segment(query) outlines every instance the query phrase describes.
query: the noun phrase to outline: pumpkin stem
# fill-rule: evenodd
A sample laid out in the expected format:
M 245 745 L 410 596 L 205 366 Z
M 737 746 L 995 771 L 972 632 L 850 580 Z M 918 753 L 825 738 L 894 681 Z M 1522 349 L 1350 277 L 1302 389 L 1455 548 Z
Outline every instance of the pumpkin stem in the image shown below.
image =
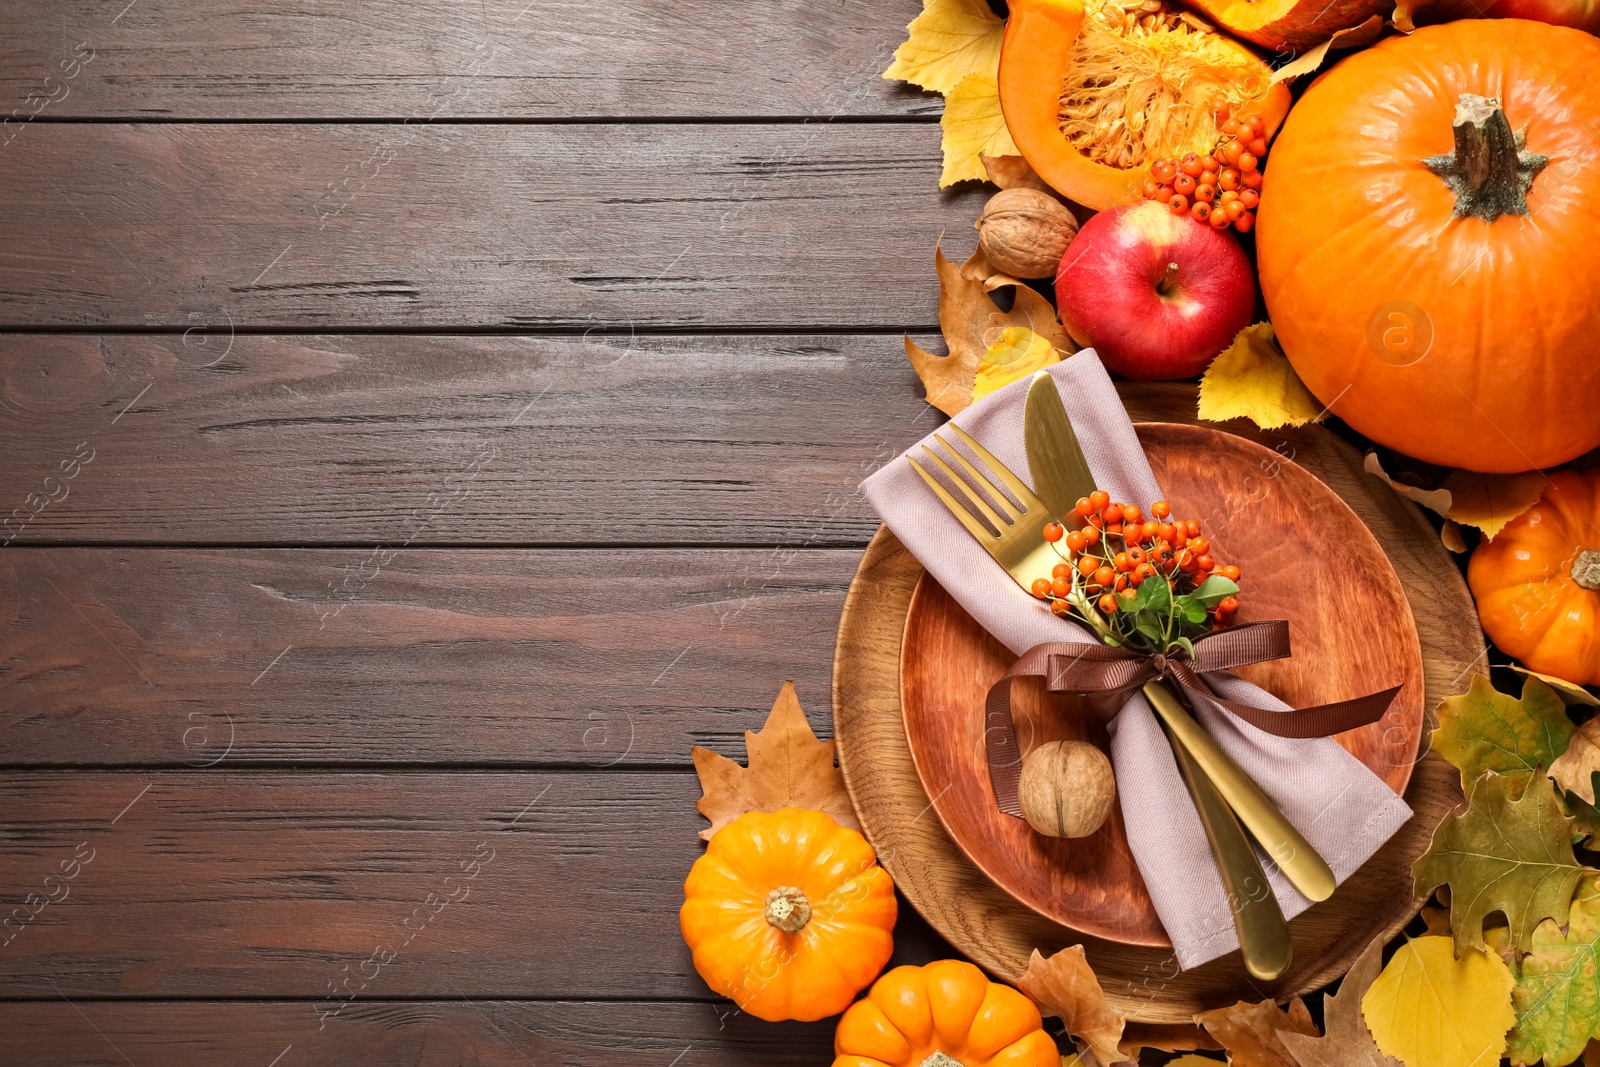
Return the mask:
M 1426 158 L 1421 162 L 1442 179 L 1456 197 L 1454 217 L 1476 217 L 1491 222 L 1503 215 L 1528 215 L 1527 194 L 1536 175 L 1549 163 L 1549 157 L 1524 150 L 1525 132 L 1513 133 L 1499 99 L 1463 93 L 1458 100 L 1453 124 L 1455 148 L 1452 153 Z
M 935 1051 L 921 1062 L 920 1067 L 964 1067 L 959 1061 L 941 1051 Z
M 1588 549 L 1578 554 L 1571 571 L 1571 577 L 1580 587 L 1592 591 L 1600 591 L 1600 550 Z
M 812 911 L 808 900 L 800 889 L 790 886 L 780 886 L 770 891 L 767 898 L 765 913 L 766 921 L 775 928 L 787 934 L 794 934 L 800 931 L 811 918 Z

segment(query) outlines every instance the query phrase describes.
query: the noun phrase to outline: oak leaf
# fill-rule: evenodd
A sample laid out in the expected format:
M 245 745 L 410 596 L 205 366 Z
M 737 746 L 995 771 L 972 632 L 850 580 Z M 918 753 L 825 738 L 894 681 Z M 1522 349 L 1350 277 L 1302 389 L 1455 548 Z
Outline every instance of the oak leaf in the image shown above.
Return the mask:
M 1323 1004 L 1326 1035 L 1319 1038 L 1287 1031 L 1280 1034 L 1280 1039 L 1302 1067 L 1401 1067 L 1397 1062 L 1380 1051 L 1360 1013 L 1362 1000 L 1382 968 L 1382 951 L 1387 938 L 1381 934 L 1370 942 L 1340 983 L 1337 994 L 1326 994 Z
M 1286 1012 L 1271 1001 L 1255 1003 L 1241 1001 L 1231 1006 L 1199 1013 L 1193 1018 L 1226 1049 L 1231 1067 L 1297 1067 L 1297 1061 L 1282 1039 L 1289 1034 L 1317 1037 L 1318 1032 L 1303 1001 L 1295 997 Z
M 1450 888 L 1450 921 L 1458 951 L 1484 948 L 1484 917 L 1494 911 L 1504 912 L 1509 922 L 1509 942 L 1512 947 L 1526 946 L 1535 926 L 1546 917 L 1565 924 L 1573 892 L 1585 869 L 1576 862 L 1571 841 L 1572 821 L 1563 811 L 1555 792 L 1537 783 L 1524 790 L 1519 800 L 1510 797 L 1517 779 L 1488 772 L 1471 785 L 1466 811 L 1446 816 L 1436 828 L 1429 849 L 1414 863 L 1414 891 L 1418 897 L 1445 883 Z
M 1039 1007 L 1041 1014 L 1059 1016 L 1078 1047 L 1080 1056 L 1091 1057 L 1103 1067 L 1109 1067 L 1128 1058 L 1119 1047 L 1127 1017 L 1111 1008 L 1081 946 L 1070 946 L 1046 958 L 1036 948 L 1032 953 L 1027 968 L 1016 984 Z
M 1423 936 L 1401 946 L 1362 998 L 1362 1011 L 1379 1051 L 1412 1067 L 1495 1067 L 1506 1047 L 1506 1035 L 1517 1019 L 1510 1000 L 1514 979 L 1505 962 L 1496 954 L 1472 949 L 1457 959 L 1450 937 Z
M 1017 155 L 1018 150 L 1008 131 L 999 101 L 997 79 L 991 74 L 969 74 L 946 94 L 944 114 L 941 118 L 943 165 L 940 181 L 941 188 L 966 180 L 986 180 L 987 172 L 982 161 L 982 155 L 998 156 Z
M 745 731 L 748 767 L 697 745 L 691 752 L 704 794 L 695 806 L 712 824 L 698 835 L 707 841 L 726 824 L 751 811 L 772 812 L 788 807 L 822 811 L 844 827 L 860 830 L 840 769 L 834 763 L 835 741 L 819 741 L 808 724 L 792 682 L 785 682 L 760 732 Z
M 1597 801 L 1591 778 L 1592 773 L 1600 770 L 1600 718 L 1592 718 L 1576 729 L 1564 751 L 1550 764 L 1549 775 L 1565 790 L 1592 804 Z M 1531 678 L 1528 684 L 1535 684 Z
M 1509 1037 L 1509 1058 L 1515 1067 L 1526 1067 L 1542 1059 L 1550 1067 L 1563 1067 L 1580 1057 L 1591 1039 L 1600 1038 L 1600 891 L 1591 880 L 1582 887 L 1572 905 L 1567 930 L 1547 919 L 1535 929 L 1528 953 L 1511 968 L 1516 981 L 1512 996 L 1518 1022 Z
M 1474 676 L 1469 693 L 1444 699 L 1437 712 L 1440 726 L 1432 734 L 1433 747 L 1461 772 L 1463 791 L 1486 771 L 1528 778 L 1539 769 L 1549 767 L 1567 750 L 1575 730 L 1562 702 L 1552 689 L 1536 679 L 1526 681 L 1520 699 L 1497 691 L 1484 675 Z
M 1600 836 L 1600 806 L 1570 790 L 1563 790 L 1562 795 L 1565 811 L 1574 819 L 1573 830 L 1574 841 L 1591 850 L 1596 850 L 1596 838 Z M 1595 771 L 1590 773 L 1589 788 L 1592 794 L 1600 785 L 1600 771 Z
M 886 79 L 907 81 L 920 87 L 948 95 L 967 75 L 976 74 L 997 75 L 1004 24 L 984 0 L 924 0 L 923 10 L 908 26 L 908 38 L 895 52 L 893 61 L 882 77 Z
M 1062 353 L 1077 351 L 1057 319 L 1054 308 L 1038 292 L 1024 285 L 1015 286 L 1011 312 L 1001 313 L 980 282 L 967 277 L 936 248 L 936 268 L 940 282 L 940 327 L 950 354 L 943 356 L 933 355 L 905 337 L 906 354 L 927 391 L 927 402 L 952 417 L 970 405 L 977 371 L 989 346 L 1009 326 L 1024 326 L 1047 341 Z
M 975 374 L 972 397 L 975 401 L 1011 383 L 1061 361 L 1061 356 L 1049 342 L 1025 327 L 1013 326 L 1004 328 L 999 339 L 987 349 Z
M 1213 360 L 1200 382 L 1198 415 L 1201 420 L 1219 422 L 1246 416 L 1263 429 L 1302 425 L 1325 418 L 1327 411 L 1309 392 L 1275 342 L 1272 324 L 1263 322 L 1244 328 L 1224 351 Z
M 1376 453 L 1369 452 L 1364 461 L 1364 470 L 1382 480 L 1398 493 L 1457 523 L 1475 527 L 1491 540 L 1509 523 L 1533 506 L 1542 494 L 1545 483 L 1544 475 L 1537 471 L 1519 474 L 1487 474 L 1458 470 L 1451 471 L 1436 488 L 1429 489 L 1392 478 L 1386 473 Z

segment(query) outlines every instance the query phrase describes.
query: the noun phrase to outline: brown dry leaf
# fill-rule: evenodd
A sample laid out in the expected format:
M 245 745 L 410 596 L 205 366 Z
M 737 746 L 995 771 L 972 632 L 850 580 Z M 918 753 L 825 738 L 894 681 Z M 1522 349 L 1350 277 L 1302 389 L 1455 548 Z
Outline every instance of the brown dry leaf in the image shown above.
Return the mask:
M 1340 984 L 1337 995 L 1329 994 L 1324 999 L 1326 1036 L 1319 1038 L 1308 1037 L 1298 1032 L 1284 1031 L 1278 1037 L 1299 1062 L 1300 1067 L 1400 1067 L 1397 1061 L 1383 1055 L 1363 1020 L 1361 1009 L 1362 999 L 1382 969 L 1382 951 L 1387 938 L 1381 934 L 1370 942 Z
M 1188 1054 L 1176 1058 L 1168 1062 L 1164 1067 L 1226 1067 L 1226 1061 L 1215 1058 L 1193 1054 Z
M 1600 707 L 1600 699 L 1586 689 L 1571 682 L 1553 676 L 1530 670 L 1518 664 L 1510 664 L 1510 669 L 1529 677 L 1537 678 L 1548 685 L 1557 692 L 1568 705 L 1578 704 L 1593 707 Z
M 1055 195 L 1054 190 L 1038 176 L 1026 159 L 1019 155 L 1006 155 L 996 156 L 984 154 L 979 156 L 991 182 L 1003 190 L 1017 188 L 1029 188 Z
M 1255 1003 L 1241 1001 L 1232 1006 L 1196 1014 L 1195 1020 L 1220 1042 L 1227 1052 L 1231 1067 L 1299 1067 L 1294 1055 L 1282 1040 L 1283 1034 L 1299 1034 L 1314 1038 L 1320 1036 L 1303 1001 L 1295 997 L 1286 1012 L 1270 1001 Z
M 1430 936 L 1452 936 L 1447 908 L 1436 906 L 1430 904 L 1421 909 L 1420 915 L 1425 925 L 1425 935 Z
M 691 752 L 704 794 L 695 806 L 713 824 L 698 835 L 708 841 L 718 829 L 749 811 L 772 812 L 787 806 L 822 811 L 844 827 L 860 830 L 840 769 L 834 765 L 835 741 L 819 741 L 806 720 L 792 682 L 785 682 L 761 731 L 745 733 L 749 767 L 742 767 L 731 759 L 696 745 Z
M 1565 790 L 1575 794 L 1591 805 L 1597 803 L 1590 775 L 1600 770 L 1600 716 L 1589 720 L 1578 727 L 1565 751 L 1551 763 L 1548 774 Z
M 1450 520 L 1477 528 L 1490 540 L 1510 522 L 1534 505 L 1539 500 L 1546 482 L 1544 475 L 1537 471 L 1520 474 L 1483 474 L 1460 470 L 1452 471 L 1435 490 L 1425 489 L 1389 478 L 1375 452 L 1368 452 L 1363 469 L 1384 481 L 1395 491 Z
M 1111 1009 L 1098 981 L 1088 963 L 1082 946 L 1069 946 L 1046 959 L 1035 949 L 1026 970 L 1017 983 L 1018 987 L 1037 1004 L 1042 1014 L 1059 1016 L 1084 1056 L 1091 1056 L 1104 1067 L 1121 1062 L 1127 1058 L 1120 1046 L 1127 1017 Z
M 1313 73 L 1322 65 L 1330 51 L 1363 48 L 1377 40 L 1383 31 L 1384 19 L 1379 15 L 1373 15 L 1365 23 L 1337 31 L 1329 39 L 1314 47 L 1275 71 L 1270 79 L 1273 84 L 1307 74 Z
M 1391 17 L 1392 24 L 1402 33 L 1409 34 L 1416 30 L 1415 19 L 1416 13 L 1431 4 L 1435 0 L 1398 0 Z
M 985 292 L 983 283 L 962 276 L 962 272 L 936 247 L 936 268 L 940 282 L 940 327 L 950 354 L 943 356 L 933 355 L 905 337 L 906 354 L 927 391 L 927 402 L 948 415 L 955 415 L 970 405 L 977 370 L 990 344 L 997 340 L 1006 326 L 1024 326 L 1045 339 L 1063 355 L 1077 350 L 1056 317 L 1054 309 L 1044 297 L 1025 285 L 1015 286 L 1012 311 L 1003 314 Z
M 1461 531 L 1461 525 L 1453 519 L 1446 519 L 1440 531 L 1441 541 L 1447 549 L 1453 553 L 1460 554 L 1468 551 L 1468 546 Z
M 1221 1050 L 1221 1045 L 1211 1035 L 1197 1025 L 1173 1024 L 1168 1025 L 1129 1022 L 1125 1028 L 1119 1048 L 1128 1059 L 1136 1059 L 1139 1049 L 1147 1048 L 1170 1052 L 1186 1052 L 1196 1050 Z M 1209 1063 L 1218 1063 L 1214 1058 Z
M 964 279 L 980 282 L 987 293 L 998 288 L 1020 284 L 1020 280 L 1001 271 L 991 263 L 983 250 L 979 247 L 960 268 L 961 275 Z

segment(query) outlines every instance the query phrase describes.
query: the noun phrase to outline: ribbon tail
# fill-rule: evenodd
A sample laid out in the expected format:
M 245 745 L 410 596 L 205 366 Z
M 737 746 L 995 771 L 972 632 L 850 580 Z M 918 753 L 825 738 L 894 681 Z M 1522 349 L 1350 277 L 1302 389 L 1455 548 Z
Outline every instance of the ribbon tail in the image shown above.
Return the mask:
M 1219 697 L 1208 689 L 1203 690 L 1205 696 L 1221 705 L 1234 716 L 1267 733 L 1281 738 L 1302 739 L 1326 737 L 1367 726 L 1381 719 L 1402 687 L 1397 686 L 1382 691 L 1342 701 L 1283 712 L 1260 708 Z

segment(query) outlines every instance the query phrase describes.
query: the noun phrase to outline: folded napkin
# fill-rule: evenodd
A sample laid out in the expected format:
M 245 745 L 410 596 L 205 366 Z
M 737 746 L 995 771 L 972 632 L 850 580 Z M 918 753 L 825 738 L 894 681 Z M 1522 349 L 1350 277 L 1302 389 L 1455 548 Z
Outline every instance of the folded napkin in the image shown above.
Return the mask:
M 1238 948 L 1229 903 L 1206 837 L 1163 730 L 1142 695 L 1135 693 L 1110 723 L 1111 756 L 1130 847 L 1181 968 L 1195 967 Z M 1222 747 L 1278 805 L 1343 882 L 1410 818 L 1411 810 L 1385 783 L 1330 738 L 1288 739 L 1266 734 L 1206 700 L 1197 698 L 1196 717 Z M 1018 655 L 1041 642 L 1097 642 L 1086 628 L 1053 615 L 1045 604 L 1020 588 L 938 501 L 903 457 L 897 457 L 862 483 L 865 496 L 897 537 L 974 619 Z M 1085 350 L 1050 368 L 1098 488 L 1144 509 L 1162 496 L 1114 386 L 1093 350 Z M 1029 383 L 1025 378 L 979 401 L 953 419 L 1022 479 L 1029 481 L 1022 416 Z M 1203 679 L 1221 697 L 1277 711 L 1291 710 L 1271 694 L 1231 674 L 1216 671 Z M 1257 851 L 1286 917 L 1294 917 L 1310 905 L 1258 847 Z M 965 713 L 982 718 L 985 709 L 979 704 Z M 921 442 L 907 453 L 921 455 Z

